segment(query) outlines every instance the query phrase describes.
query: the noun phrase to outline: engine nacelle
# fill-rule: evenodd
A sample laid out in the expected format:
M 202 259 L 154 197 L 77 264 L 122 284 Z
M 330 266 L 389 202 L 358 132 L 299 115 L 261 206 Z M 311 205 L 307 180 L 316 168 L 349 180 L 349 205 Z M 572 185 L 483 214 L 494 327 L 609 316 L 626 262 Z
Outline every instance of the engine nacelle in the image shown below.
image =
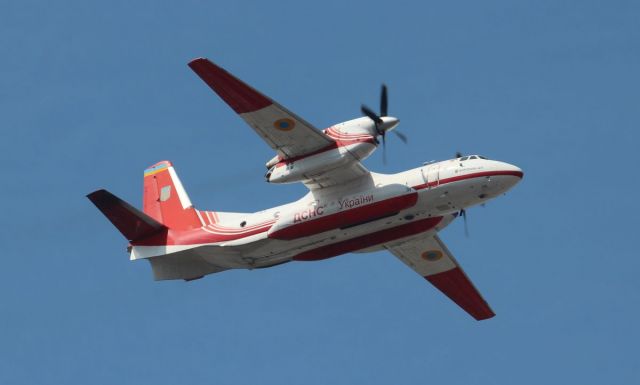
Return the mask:
M 268 171 L 265 176 L 269 183 L 289 183 L 314 179 L 318 175 L 325 171 L 347 166 L 352 162 L 364 159 L 371 155 L 376 148 L 378 143 L 377 137 L 380 133 L 394 129 L 399 123 L 397 118 L 385 116 L 379 118 L 381 123 L 376 123 L 368 117 L 363 117 L 340 123 L 323 130 L 324 134 L 335 142 L 325 148 L 308 155 L 284 160 L 277 155 L 266 163 Z
M 265 176 L 266 180 L 271 183 L 290 183 L 310 180 L 314 179 L 323 173 L 337 168 L 346 167 L 352 163 L 369 155 L 375 150 L 376 146 L 375 142 L 371 141 L 364 141 L 343 145 L 339 143 L 329 147 L 325 150 L 303 157 L 279 161 L 269 169 Z

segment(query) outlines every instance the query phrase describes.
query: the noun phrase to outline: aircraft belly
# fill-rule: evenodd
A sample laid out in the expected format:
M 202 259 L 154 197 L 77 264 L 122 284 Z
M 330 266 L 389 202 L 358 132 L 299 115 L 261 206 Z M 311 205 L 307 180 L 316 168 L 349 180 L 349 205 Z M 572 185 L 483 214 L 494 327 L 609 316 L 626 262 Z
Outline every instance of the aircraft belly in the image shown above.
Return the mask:
M 270 264 L 275 261 L 288 260 L 316 260 L 328 258 L 377 246 L 386 242 L 411 236 L 431 230 L 435 231 L 440 229 L 451 221 L 442 217 L 416 216 L 412 214 L 403 213 L 400 215 L 383 219 L 355 227 L 342 230 L 335 230 L 294 240 L 270 240 L 262 246 L 244 254 L 244 258 L 253 260 L 254 267 L 263 264 Z

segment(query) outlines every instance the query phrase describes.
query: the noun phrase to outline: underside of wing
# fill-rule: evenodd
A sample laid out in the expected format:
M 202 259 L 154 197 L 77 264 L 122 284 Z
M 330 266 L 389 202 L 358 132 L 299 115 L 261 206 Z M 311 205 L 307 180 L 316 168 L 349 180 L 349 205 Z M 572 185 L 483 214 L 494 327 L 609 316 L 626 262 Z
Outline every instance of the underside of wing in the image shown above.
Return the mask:
M 435 236 L 420 236 L 401 242 L 384 245 L 388 250 L 428 281 L 463 309 L 477 320 L 492 318 L 495 314 L 444 244 L 436 234 Z
M 270 147 L 274 149 L 283 160 L 306 155 L 327 147 L 333 144 L 333 140 L 300 117 L 285 108 L 210 61 L 204 58 L 198 58 L 189 63 L 190 68 L 260 135 Z
M 360 161 L 354 159 L 354 160 L 345 166 L 332 169 L 324 170 L 313 175 L 309 175 L 304 184 L 312 191 L 328 187 L 347 184 L 364 177 L 370 176 L 369 170 L 364 167 Z

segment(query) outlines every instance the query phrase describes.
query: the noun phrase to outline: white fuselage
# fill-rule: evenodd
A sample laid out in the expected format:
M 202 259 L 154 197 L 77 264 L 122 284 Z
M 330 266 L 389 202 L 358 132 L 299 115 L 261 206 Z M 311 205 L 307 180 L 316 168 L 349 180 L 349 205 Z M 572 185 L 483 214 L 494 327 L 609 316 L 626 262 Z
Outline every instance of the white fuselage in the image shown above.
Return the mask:
M 297 201 L 251 214 L 217 213 L 219 224 L 230 229 L 250 229 L 263 223 L 273 223 L 269 230 L 231 240 L 199 244 L 152 246 L 133 246 L 131 260 L 169 254 L 195 253 L 210 263 L 223 268 L 257 268 L 266 267 L 293 260 L 312 260 L 330 257 L 346 252 L 375 250 L 381 246 L 393 235 L 397 240 L 414 235 L 416 231 L 425 232 L 437 232 L 449 224 L 461 209 L 479 204 L 504 193 L 521 180 L 522 172 L 518 167 L 502 162 L 484 159 L 471 159 L 463 161 L 458 158 L 429 164 L 396 174 L 383 174 L 371 173 L 371 178 L 364 178 L 348 185 L 333 186 L 309 193 Z M 361 222 L 332 228 L 318 227 L 318 232 L 314 233 L 314 226 L 303 226 L 307 223 L 321 223 L 323 218 L 332 216 L 343 222 L 348 222 L 352 212 L 356 213 L 359 207 L 364 207 L 376 202 L 384 202 L 404 194 L 418 195 L 410 206 L 393 213 L 384 212 L 380 218 L 372 212 L 371 217 Z M 285 229 L 289 226 L 305 229 L 302 235 L 287 235 L 284 240 L 271 237 L 280 229 Z M 429 220 L 441 217 L 437 223 Z M 435 226 L 422 226 L 434 222 Z

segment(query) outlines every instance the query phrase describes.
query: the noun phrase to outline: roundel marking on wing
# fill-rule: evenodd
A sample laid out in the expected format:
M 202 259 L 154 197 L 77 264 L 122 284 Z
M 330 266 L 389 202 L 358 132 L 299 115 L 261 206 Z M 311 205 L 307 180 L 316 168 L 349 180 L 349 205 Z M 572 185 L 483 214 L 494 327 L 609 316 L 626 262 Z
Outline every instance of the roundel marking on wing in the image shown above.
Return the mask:
M 429 250 L 427 251 L 426 251 L 421 254 L 421 258 L 425 260 L 430 262 L 434 262 L 439 260 L 443 257 L 443 253 L 439 250 Z
M 277 120 L 276 120 L 273 124 L 275 128 L 281 131 L 289 131 L 295 128 L 295 122 L 293 119 L 287 118 L 282 118 Z

